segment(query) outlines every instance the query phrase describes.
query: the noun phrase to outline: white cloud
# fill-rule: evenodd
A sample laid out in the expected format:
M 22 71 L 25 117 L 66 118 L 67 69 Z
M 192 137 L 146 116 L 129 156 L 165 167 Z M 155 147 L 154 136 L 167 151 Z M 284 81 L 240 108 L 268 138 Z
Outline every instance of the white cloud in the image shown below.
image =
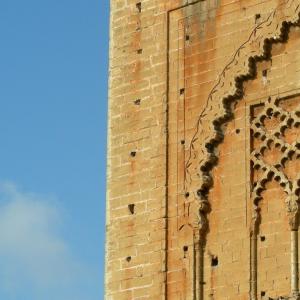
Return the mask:
M 87 266 L 78 262 L 75 258 L 68 243 L 64 240 L 60 231 L 63 219 L 62 213 L 54 199 L 20 191 L 15 184 L 9 183 L 0 183 L 0 289 L 6 290 L 12 297 L 24 288 L 28 289 L 32 289 L 32 293 L 40 295 L 47 290 L 59 290 L 63 296 L 63 289 L 67 290 L 67 286 L 73 286 L 80 282 L 84 277 L 87 278 L 92 275 Z M 51 299 L 62 299 L 59 297 L 55 297 Z

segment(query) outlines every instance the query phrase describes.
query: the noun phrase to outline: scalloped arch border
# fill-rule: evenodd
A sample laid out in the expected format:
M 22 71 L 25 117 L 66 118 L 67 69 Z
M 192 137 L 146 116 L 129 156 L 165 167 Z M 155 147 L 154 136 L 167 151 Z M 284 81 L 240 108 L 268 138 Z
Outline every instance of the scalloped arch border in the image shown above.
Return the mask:
M 255 79 L 257 72 L 257 63 L 271 59 L 272 44 L 283 43 L 287 42 L 290 29 L 293 26 L 300 26 L 300 1 L 287 0 L 282 4 L 278 5 L 267 17 L 266 19 L 257 25 L 251 32 L 247 40 L 243 42 L 234 54 L 233 57 L 220 74 L 218 81 L 214 86 L 208 96 L 206 102 L 206 107 L 203 109 L 198 118 L 195 132 L 189 146 L 189 157 L 185 166 L 186 178 L 191 177 L 191 173 L 190 168 L 192 164 L 191 160 L 194 155 L 195 148 L 195 142 L 198 140 L 197 135 L 199 135 L 203 117 L 207 114 L 206 109 L 212 99 L 213 94 L 218 90 L 223 88 L 222 82 L 222 78 L 231 65 L 235 63 L 238 59 L 240 54 L 240 50 L 245 48 L 259 29 L 261 29 L 264 24 L 268 24 L 279 8 L 284 5 L 290 5 L 290 8 L 296 1 L 295 15 L 289 18 L 296 19 L 294 22 L 285 20 L 280 24 L 280 34 L 276 36 L 264 38 L 262 47 L 263 51 L 261 55 L 248 56 L 248 72 L 240 75 L 234 78 L 235 88 L 234 92 L 222 98 L 222 104 L 219 112 L 212 122 L 211 131 L 208 136 L 208 139 L 202 147 L 202 154 L 204 154 L 204 159 L 197 164 L 197 168 L 200 169 L 200 176 L 201 184 L 198 184 L 197 194 L 200 201 L 199 211 L 200 219 L 200 232 L 205 233 L 208 224 L 206 216 L 209 210 L 208 194 L 213 185 L 213 178 L 211 172 L 213 167 L 217 165 L 218 159 L 214 152 L 222 142 L 224 138 L 222 127 L 224 125 L 234 118 L 233 115 L 232 105 L 243 98 L 244 94 L 243 87 L 244 82 Z M 277 25 L 275 30 L 279 30 Z
M 257 63 L 270 60 L 272 56 L 271 50 L 273 44 L 282 43 L 287 43 L 291 26 L 300 26 L 300 0 L 286 0 L 283 4 L 279 4 L 267 17 L 266 19 L 254 27 L 246 41 L 242 43 L 233 56 L 233 57 L 220 74 L 217 82 L 210 92 L 206 100 L 206 105 L 199 115 L 196 125 L 196 129 L 189 146 L 189 157 L 185 166 L 186 178 L 190 179 L 186 186 L 192 186 L 193 176 L 192 172 L 198 173 L 200 170 L 199 179 L 196 184 L 198 200 L 199 204 L 198 209 L 198 228 L 196 228 L 194 233 L 197 241 L 194 246 L 194 250 L 198 253 L 195 268 L 201 271 L 195 273 L 198 278 L 194 278 L 196 282 L 203 282 L 203 258 L 206 241 L 206 235 L 209 228 L 207 215 L 210 211 L 210 205 L 208 199 L 209 192 L 213 186 L 213 177 L 211 173 L 213 168 L 218 162 L 218 158 L 215 151 L 222 142 L 224 138 L 224 133 L 222 126 L 234 118 L 232 105 L 243 98 L 244 94 L 243 84 L 247 81 L 255 79 L 257 74 Z M 223 89 L 225 74 L 229 67 L 237 62 L 241 64 L 240 59 L 240 51 L 247 47 L 253 37 L 260 28 L 264 25 L 269 26 L 270 22 L 275 16 L 281 5 L 294 5 L 295 10 L 292 17 L 285 15 L 283 20 L 280 20 L 272 33 L 272 37 L 268 36 L 269 32 L 262 34 L 262 45 L 258 42 L 258 46 L 262 46 L 262 53 L 248 56 L 248 67 L 247 71 L 229 80 L 231 82 L 233 81 L 235 89 L 230 93 L 219 100 L 218 114 L 213 119 L 212 124 L 209 128 L 208 138 L 202 140 L 203 144 L 199 144 L 199 137 L 203 131 L 201 127 L 203 119 L 208 112 L 206 110 L 209 105 L 213 106 L 213 97 L 216 92 Z M 249 295 L 252 300 L 257 300 L 256 271 L 255 264 L 251 263 L 251 275 Z M 195 299 L 203 300 L 203 287 L 200 283 L 199 290 L 199 294 L 195 291 Z M 251 246 L 251 250 L 252 256 L 257 246 L 252 241 Z M 200 150 L 204 158 L 200 160 L 196 153 Z M 296 296 L 288 299 L 298 299 L 298 295 L 299 291 L 297 289 Z M 293 264 L 294 272 L 296 269 L 295 264 Z M 296 285 L 295 280 L 293 280 L 295 287 Z M 279 34 L 275 35 L 279 29 Z

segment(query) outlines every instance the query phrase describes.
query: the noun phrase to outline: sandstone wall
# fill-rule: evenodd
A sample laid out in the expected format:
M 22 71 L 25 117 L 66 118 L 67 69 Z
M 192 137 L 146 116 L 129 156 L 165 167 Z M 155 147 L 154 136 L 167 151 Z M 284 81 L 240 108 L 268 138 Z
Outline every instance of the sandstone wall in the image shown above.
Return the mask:
M 216 0 L 196 1 L 162 0 L 111 0 L 110 84 L 109 109 L 106 270 L 106 299 L 171 299 L 190 300 L 265 299 L 297 294 L 296 275 L 293 260 L 292 233 L 298 230 L 299 149 L 300 57 L 299 0 Z

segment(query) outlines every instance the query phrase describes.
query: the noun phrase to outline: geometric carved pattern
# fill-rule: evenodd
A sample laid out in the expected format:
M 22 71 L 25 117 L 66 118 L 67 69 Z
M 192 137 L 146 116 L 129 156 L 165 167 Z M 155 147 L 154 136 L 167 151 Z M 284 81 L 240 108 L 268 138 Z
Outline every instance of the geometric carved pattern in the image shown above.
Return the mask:
M 266 183 L 272 180 L 277 181 L 284 191 L 286 195 L 285 202 L 290 224 L 291 236 L 291 292 L 290 296 L 284 297 L 279 297 L 279 299 L 299 299 L 298 240 L 300 175 L 299 171 L 300 145 L 299 133 L 300 125 L 300 97 L 293 97 L 282 99 L 275 97 L 269 97 L 267 101 L 263 104 L 257 105 L 252 107 L 252 117 L 250 126 L 251 134 L 251 152 L 250 157 L 252 168 L 252 189 L 251 196 L 253 203 L 253 212 L 251 234 L 251 299 L 257 300 L 257 241 L 258 229 L 260 221 L 259 207 L 259 202 L 262 198 L 262 193 L 266 188 Z
M 298 225 L 298 207 L 300 183 L 300 173 L 293 165 L 297 166 L 297 161 L 300 157 L 300 140 L 297 134 L 300 127 L 300 98 L 284 99 L 272 98 L 270 97 L 263 106 L 256 107 L 256 111 L 261 110 L 253 118 L 251 122 L 251 129 L 252 145 L 251 160 L 253 169 L 262 174 L 257 178 L 255 178 L 253 184 L 252 199 L 257 212 L 258 203 L 261 198 L 261 194 L 264 189 L 267 182 L 273 179 L 278 182 L 286 194 L 286 205 L 287 211 L 290 217 L 290 223 L 291 229 L 297 229 Z M 288 172 L 288 167 L 295 172 Z M 290 162 L 293 164 L 291 167 Z

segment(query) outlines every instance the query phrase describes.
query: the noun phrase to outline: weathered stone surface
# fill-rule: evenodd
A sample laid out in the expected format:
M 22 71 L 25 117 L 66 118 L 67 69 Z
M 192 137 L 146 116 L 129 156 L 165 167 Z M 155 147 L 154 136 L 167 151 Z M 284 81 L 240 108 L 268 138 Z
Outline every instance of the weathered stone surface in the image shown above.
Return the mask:
M 111 0 L 110 83 L 109 104 L 106 275 L 106 300 L 136 299 L 213 300 L 250 299 L 299 299 L 299 289 L 297 246 L 298 242 L 300 178 L 300 29 L 299 24 L 300 0 L 207 0 L 203 1 L 165 0 Z

